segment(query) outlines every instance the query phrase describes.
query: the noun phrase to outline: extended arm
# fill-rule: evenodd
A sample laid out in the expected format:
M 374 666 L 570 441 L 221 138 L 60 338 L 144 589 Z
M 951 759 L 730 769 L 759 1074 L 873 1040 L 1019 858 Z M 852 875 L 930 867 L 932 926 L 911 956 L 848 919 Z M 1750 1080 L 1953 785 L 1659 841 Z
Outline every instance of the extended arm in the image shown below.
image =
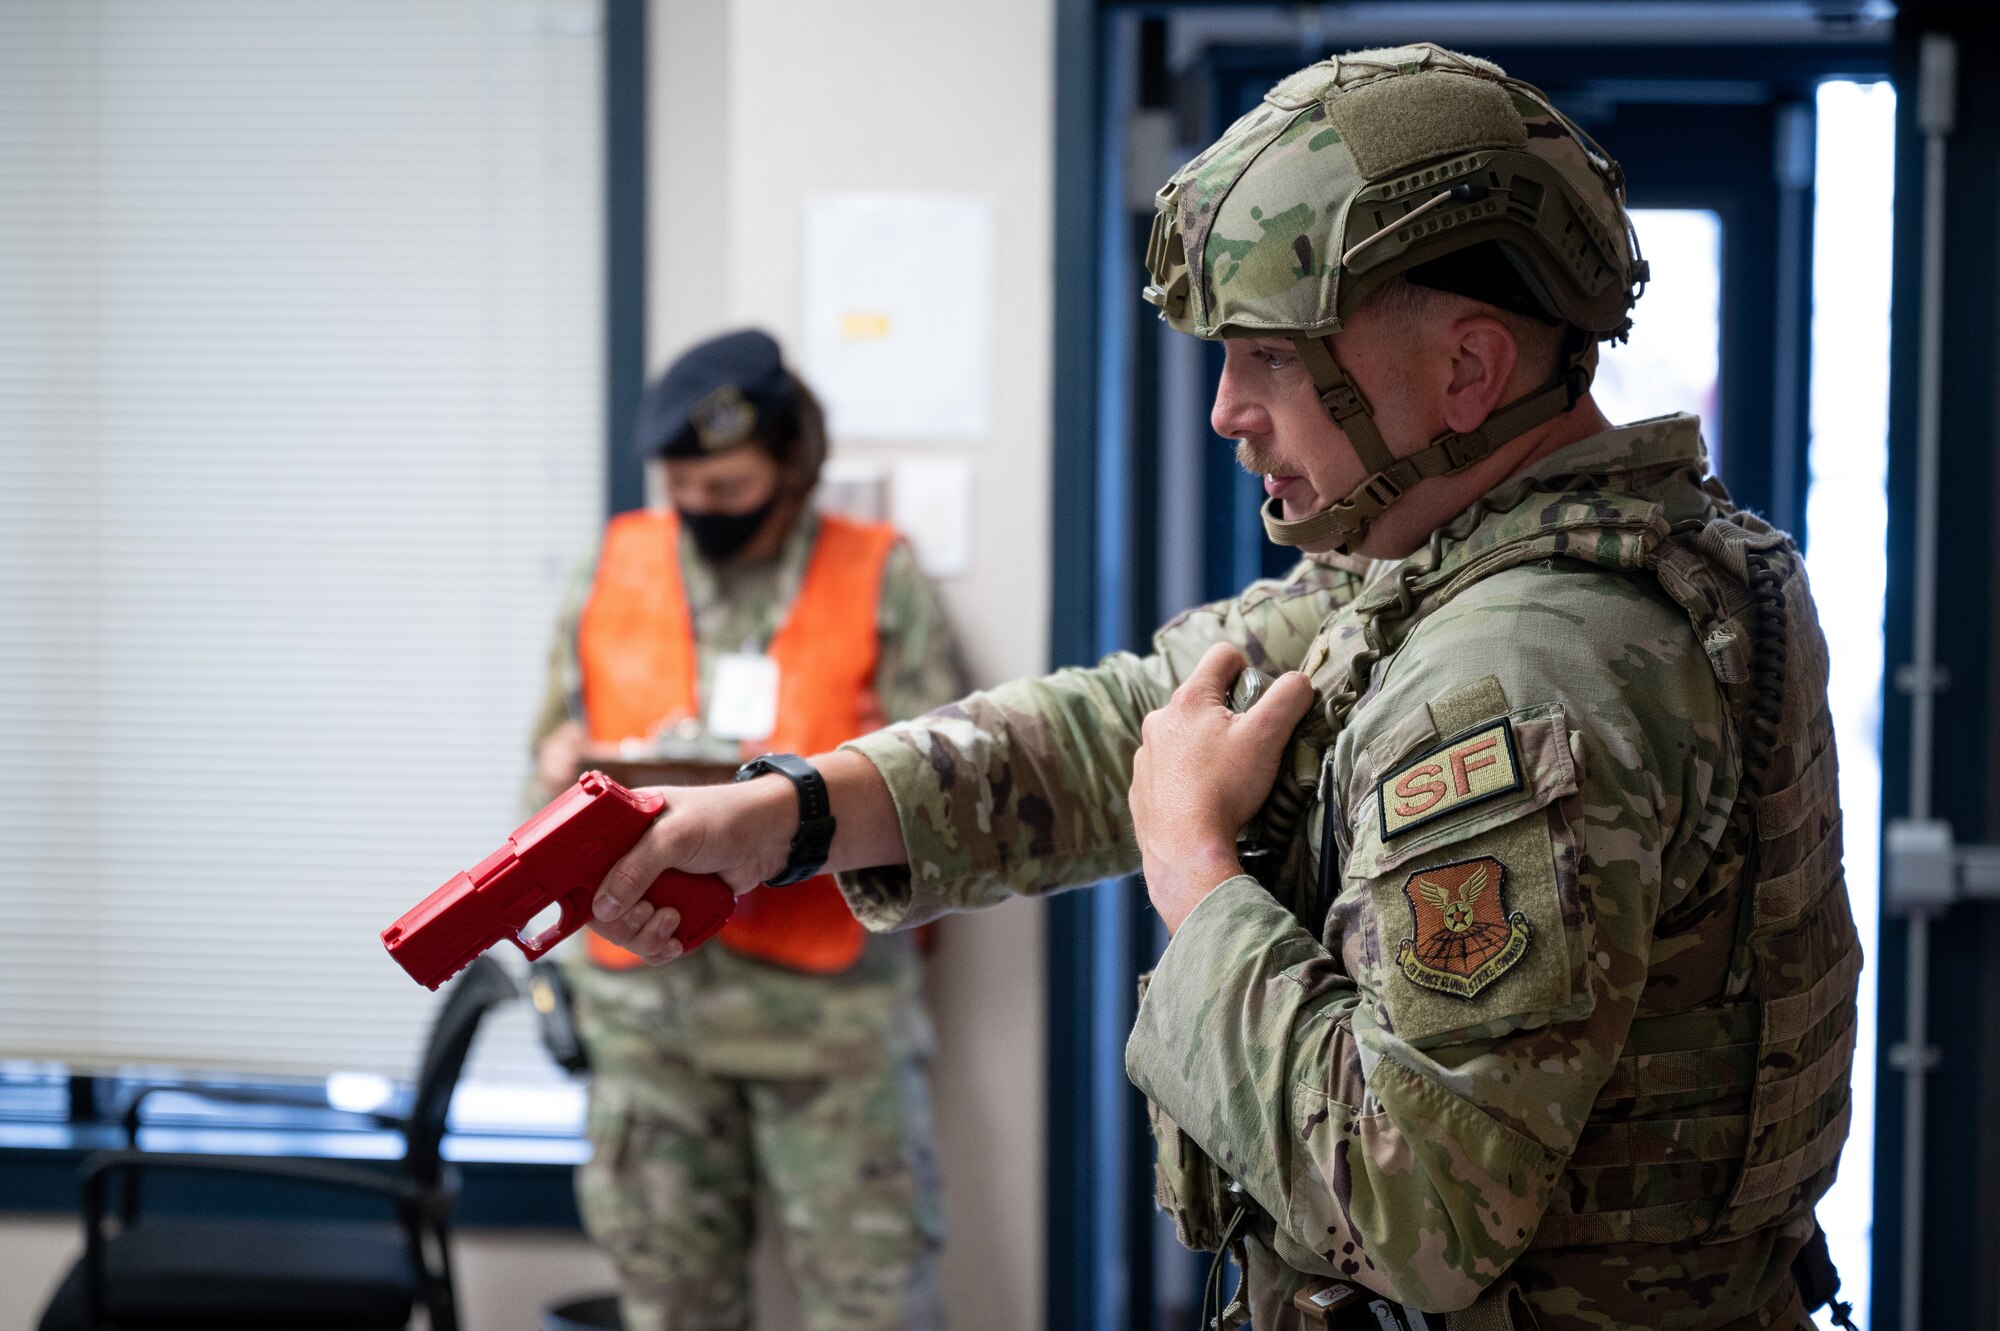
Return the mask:
M 874 929 L 902 927 L 948 911 L 988 906 L 1015 894 L 1036 894 L 1130 872 L 1140 864 L 1126 796 L 1145 718 L 1165 703 L 1211 645 L 1233 644 L 1257 667 L 1275 675 L 1297 666 L 1322 624 L 1358 592 L 1362 578 L 1355 570 L 1307 562 L 1283 579 L 1255 584 L 1238 598 L 1192 610 L 1161 629 L 1147 657 L 1116 653 L 1097 665 L 1004 685 L 848 745 L 876 766 L 895 805 L 904 853 L 899 859 L 844 876 L 842 885 L 857 916 Z
M 877 930 L 918 923 L 945 911 L 990 904 L 1014 892 L 1046 890 L 1130 870 L 1138 864 L 1125 797 L 1142 724 L 1215 641 L 1233 642 L 1258 666 L 1277 673 L 1298 664 L 1320 624 L 1355 593 L 1361 579 L 1352 571 L 1307 564 L 1285 581 L 1259 584 L 1237 599 L 1188 613 L 1162 630 L 1149 657 L 1116 654 L 1095 667 L 1007 684 L 813 759 L 827 781 L 838 829 L 830 860 L 859 919 Z M 782 869 L 796 822 L 796 805 L 788 782 L 763 777 L 743 786 L 668 792 L 669 812 L 613 872 L 598 900 L 599 931 L 655 960 L 673 956 L 671 919 L 652 920 L 639 892 L 664 867 L 718 872 L 742 891 Z

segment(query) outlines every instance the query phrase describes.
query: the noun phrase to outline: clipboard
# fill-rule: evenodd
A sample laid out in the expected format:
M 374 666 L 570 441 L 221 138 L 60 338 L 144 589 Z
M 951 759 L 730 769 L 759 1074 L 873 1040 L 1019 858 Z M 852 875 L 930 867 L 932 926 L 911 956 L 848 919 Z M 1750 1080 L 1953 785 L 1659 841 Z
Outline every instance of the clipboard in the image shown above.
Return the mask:
M 737 765 L 709 760 L 675 758 L 653 755 L 640 757 L 592 756 L 587 755 L 579 762 L 578 775 L 585 771 L 600 771 L 613 780 L 629 788 L 656 786 L 694 786 L 729 784 L 734 778 Z

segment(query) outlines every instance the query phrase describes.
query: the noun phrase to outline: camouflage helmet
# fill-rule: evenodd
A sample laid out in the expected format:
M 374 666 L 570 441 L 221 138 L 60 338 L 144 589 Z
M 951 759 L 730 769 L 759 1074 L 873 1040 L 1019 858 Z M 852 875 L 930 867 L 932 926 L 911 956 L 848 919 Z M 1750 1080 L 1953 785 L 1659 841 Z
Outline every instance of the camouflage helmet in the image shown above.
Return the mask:
M 1588 387 L 1597 340 L 1623 337 L 1647 273 L 1625 208 L 1623 176 L 1616 164 L 1537 89 L 1486 61 L 1423 44 L 1333 56 L 1287 78 L 1161 189 L 1147 260 L 1152 280 L 1143 293 L 1173 327 L 1206 338 L 1285 336 L 1295 340 L 1326 405 L 1373 473 L 1351 496 L 1306 519 L 1286 523 L 1267 505 L 1265 527 L 1280 544 L 1358 540 L 1374 517 L 1419 480 L 1468 468 L 1505 441 L 1569 408 Z M 1549 384 L 1495 412 L 1478 431 L 1443 436 L 1416 456 L 1395 460 L 1382 443 L 1367 402 L 1337 363 L 1324 336 L 1336 332 L 1387 279 L 1414 271 L 1433 284 L 1569 327 L 1563 366 Z

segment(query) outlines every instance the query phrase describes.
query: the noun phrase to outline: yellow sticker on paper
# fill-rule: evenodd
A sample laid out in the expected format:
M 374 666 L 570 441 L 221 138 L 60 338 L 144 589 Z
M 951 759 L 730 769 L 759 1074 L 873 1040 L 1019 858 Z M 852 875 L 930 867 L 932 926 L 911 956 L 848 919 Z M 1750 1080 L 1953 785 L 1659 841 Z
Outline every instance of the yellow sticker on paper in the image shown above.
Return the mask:
M 891 318 L 887 313 L 876 311 L 848 311 L 841 314 L 839 324 L 839 337 L 845 341 L 871 341 L 885 339 L 891 331 Z

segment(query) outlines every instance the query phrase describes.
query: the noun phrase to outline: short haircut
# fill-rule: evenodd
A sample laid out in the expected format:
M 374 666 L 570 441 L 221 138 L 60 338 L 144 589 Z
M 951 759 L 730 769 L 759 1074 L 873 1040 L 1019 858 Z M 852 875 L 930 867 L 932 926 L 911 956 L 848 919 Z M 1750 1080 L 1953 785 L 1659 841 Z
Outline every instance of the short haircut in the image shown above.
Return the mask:
M 1516 344 L 1520 363 L 1530 369 L 1537 384 L 1552 380 L 1560 370 L 1567 325 L 1546 322 L 1469 297 L 1420 285 L 1398 274 L 1381 282 L 1362 307 L 1400 326 L 1418 325 L 1433 319 L 1455 318 L 1475 314 L 1495 319 L 1508 329 Z

